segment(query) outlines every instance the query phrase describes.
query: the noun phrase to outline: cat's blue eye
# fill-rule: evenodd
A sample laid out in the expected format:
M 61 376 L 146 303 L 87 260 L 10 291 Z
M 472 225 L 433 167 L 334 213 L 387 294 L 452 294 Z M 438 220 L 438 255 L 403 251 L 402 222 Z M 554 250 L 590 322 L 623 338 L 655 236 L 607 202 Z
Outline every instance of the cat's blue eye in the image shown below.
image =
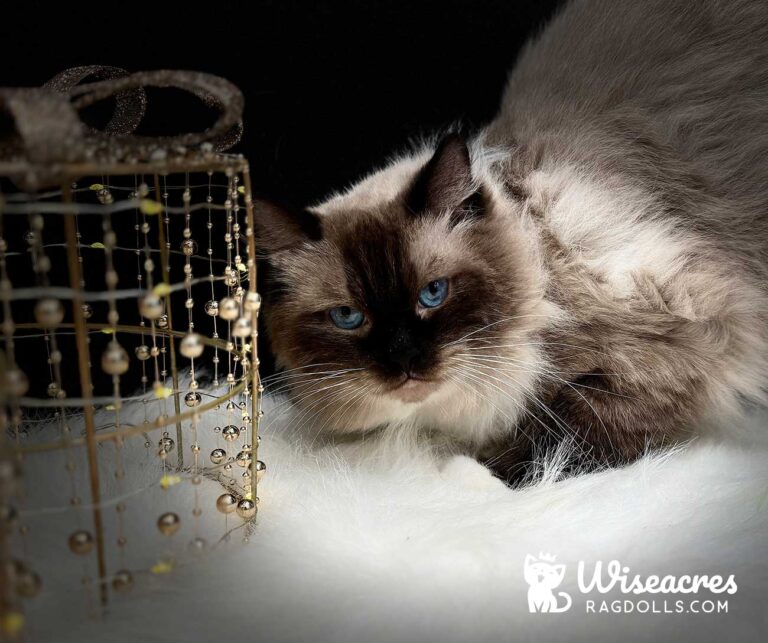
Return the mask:
M 360 327 L 363 323 L 365 318 L 362 312 L 349 306 L 340 306 L 330 310 L 330 317 L 333 323 L 338 327 L 345 330 L 351 330 Z
M 422 288 L 419 294 L 419 303 L 426 308 L 434 308 L 442 304 L 446 299 L 448 292 L 448 280 L 444 278 L 432 281 Z

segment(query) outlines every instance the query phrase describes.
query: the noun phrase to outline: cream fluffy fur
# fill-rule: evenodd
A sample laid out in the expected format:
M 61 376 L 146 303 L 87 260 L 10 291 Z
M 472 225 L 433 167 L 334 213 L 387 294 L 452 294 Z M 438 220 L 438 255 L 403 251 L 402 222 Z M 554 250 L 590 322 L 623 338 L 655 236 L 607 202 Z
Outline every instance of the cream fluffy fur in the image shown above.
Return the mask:
M 40 642 L 135 641 L 413 641 L 606 640 L 760 640 L 766 629 L 764 598 L 768 580 L 768 445 L 756 441 L 765 431 L 766 414 L 756 413 L 745 423 L 742 442 L 700 441 L 667 454 L 649 456 L 628 467 L 557 482 L 557 457 L 545 464 L 539 484 L 519 491 L 506 488 L 477 463 L 463 456 L 443 457 L 399 434 L 345 445 L 312 445 L 312 435 L 295 435 L 288 414 L 270 428 L 261 445 L 270 471 L 260 489 L 261 511 L 249 544 L 241 544 L 242 529 L 200 559 L 165 576 L 139 575 L 132 593 L 115 596 L 107 616 L 89 619 L 80 580 L 84 567 L 66 548 L 66 536 L 77 523 L 71 512 L 36 514 L 33 509 L 66 504 L 68 490 L 33 484 L 51 478 L 41 466 L 60 466 L 60 458 L 32 457 L 28 460 L 29 500 L 25 520 L 30 526 L 29 555 L 45 578 L 45 593 L 27 605 L 33 640 Z M 729 614 L 585 615 L 584 598 L 573 588 L 575 560 L 611 560 L 615 557 L 640 574 L 735 574 L 739 589 L 730 599 Z M 189 559 L 185 546 L 193 536 L 191 511 L 194 489 L 198 488 L 204 510 L 199 529 L 211 545 L 224 529 L 224 518 L 212 507 L 221 487 L 209 479 L 197 488 L 185 482 L 162 492 L 156 458 L 148 456 L 139 437 L 126 445 L 127 489 L 149 487 L 127 500 L 128 566 L 149 568 L 163 551 L 173 551 L 180 561 Z M 548 550 L 569 566 L 562 589 L 571 592 L 575 606 L 566 614 L 528 614 L 523 568 L 524 555 Z M 184 525 L 172 540 L 162 539 L 153 525 L 158 514 L 171 508 L 180 512 Z M 113 448 L 104 446 L 100 453 L 108 499 L 115 494 Z M 115 511 L 105 511 L 110 551 L 115 537 Z M 209 425 L 199 429 L 204 454 L 214 446 Z M 266 417 L 277 414 L 268 400 Z M 111 555 L 109 569 L 115 572 L 118 562 Z M 94 573 L 93 560 L 87 559 L 85 569 Z

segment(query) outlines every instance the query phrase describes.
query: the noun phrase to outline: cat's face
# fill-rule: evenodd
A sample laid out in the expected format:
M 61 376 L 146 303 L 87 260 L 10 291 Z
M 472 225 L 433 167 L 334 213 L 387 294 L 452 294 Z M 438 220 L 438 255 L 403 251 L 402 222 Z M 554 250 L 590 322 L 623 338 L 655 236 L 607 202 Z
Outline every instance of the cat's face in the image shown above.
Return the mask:
M 525 558 L 524 571 L 524 576 L 526 581 L 529 585 L 551 589 L 558 587 L 562 582 L 564 578 L 565 568 L 565 564 L 556 564 L 545 561 L 538 560 L 529 555 Z
M 339 430 L 367 429 L 382 423 L 416 418 L 434 423 L 459 421 L 471 409 L 493 414 L 494 399 L 516 397 L 509 384 L 492 381 L 492 371 L 506 366 L 492 360 L 509 357 L 508 369 L 517 365 L 520 388 L 529 375 L 530 346 L 515 348 L 530 327 L 531 278 L 528 253 L 521 247 L 507 213 L 498 212 L 490 192 L 472 181 L 468 152 L 460 138 L 446 139 L 425 167 L 398 171 L 405 176 L 389 177 L 387 190 L 374 180 L 309 212 L 289 213 L 273 205 L 261 204 L 262 225 L 261 242 L 268 249 L 268 288 L 264 310 L 272 346 L 284 374 L 276 376 L 272 389 L 289 393 L 317 427 Z M 501 399 L 498 411 L 514 414 L 514 406 Z

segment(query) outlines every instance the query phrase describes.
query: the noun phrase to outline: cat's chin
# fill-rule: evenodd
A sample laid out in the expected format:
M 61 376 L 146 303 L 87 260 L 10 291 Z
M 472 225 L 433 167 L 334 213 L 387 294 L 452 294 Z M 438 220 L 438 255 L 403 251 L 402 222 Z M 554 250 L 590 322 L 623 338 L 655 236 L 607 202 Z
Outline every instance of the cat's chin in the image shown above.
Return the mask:
M 398 384 L 389 391 L 389 395 L 401 402 L 406 403 L 417 403 L 422 402 L 438 389 L 438 381 L 415 378 L 404 378 L 402 382 Z

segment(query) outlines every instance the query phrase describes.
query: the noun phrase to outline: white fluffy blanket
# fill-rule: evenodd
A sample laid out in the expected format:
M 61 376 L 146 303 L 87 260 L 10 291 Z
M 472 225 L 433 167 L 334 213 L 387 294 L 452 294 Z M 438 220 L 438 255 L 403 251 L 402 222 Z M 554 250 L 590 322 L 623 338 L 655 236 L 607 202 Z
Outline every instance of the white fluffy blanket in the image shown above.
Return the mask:
M 173 552 L 180 562 L 172 574 L 139 574 L 132 592 L 114 596 L 106 616 L 89 617 L 81 576 L 96 573 L 93 559 L 84 562 L 67 551 L 66 536 L 77 526 L 73 512 L 37 511 L 66 504 L 68 495 L 61 458 L 30 457 L 27 462 L 28 498 L 24 520 L 29 525 L 28 558 L 44 577 L 44 593 L 26 604 L 33 642 L 268 641 L 357 642 L 368 641 L 506 641 L 765 640 L 768 574 L 768 446 L 758 436 L 768 433 L 765 414 L 755 413 L 737 442 L 700 441 L 663 455 L 651 455 L 629 467 L 558 481 L 556 461 L 549 464 L 542 483 L 520 490 L 507 489 L 476 462 L 465 457 L 440 458 L 425 445 L 407 441 L 367 440 L 361 444 L 313 447 L 288 435 L 289 417 L 267 431 L 262 442 L 262 457 L 268 464 L 256 530 L 245 545 L 239 528 L 228 542 L 215 543 L 224 531 L 224 517 L 213 508 L 221 487 L 207 479 L 200 487 L 181 483 L 163 492 L 158 485 L 159 463 L 138 438 L 126 447 L 126 489 L 145 489 L 127 499 L 128 565 L 147 569 L 165 552 Z M 578 563 L 615 560 L 641 576 L 734 574 L 739 589 L 734 595 L 637 595 L 581 593 L 576 583 Z M 526 555 L 550 552 L 567 565 L 563 583 L 555 590 L 570 593 L 573 606 L 565 613 L 529 613 L 523 569 Z M 728 599 L 728 613 L 587 613 L 587 600 L 621 600 L 655 600 L 657 612 L 678 599 Z M 185 545 L 193 538 L 192 499 L 195 488 L 202 494 L 201 534 L 209 541 L 208 552 L 194 562 Z M 155 530 L 156 516 L 170 508 L 182 515 L 183 528 L 171 540 Z M 105 510 L 110 571 L 118 569 L 114 510 Z M 105 471 L 114 471 L 114 448 L 100 448 Z M 212 430 L 200 429 L 204 455 L 212 448 Z M 115 481 L 104 473 L 107 496 L 115 494 Z

